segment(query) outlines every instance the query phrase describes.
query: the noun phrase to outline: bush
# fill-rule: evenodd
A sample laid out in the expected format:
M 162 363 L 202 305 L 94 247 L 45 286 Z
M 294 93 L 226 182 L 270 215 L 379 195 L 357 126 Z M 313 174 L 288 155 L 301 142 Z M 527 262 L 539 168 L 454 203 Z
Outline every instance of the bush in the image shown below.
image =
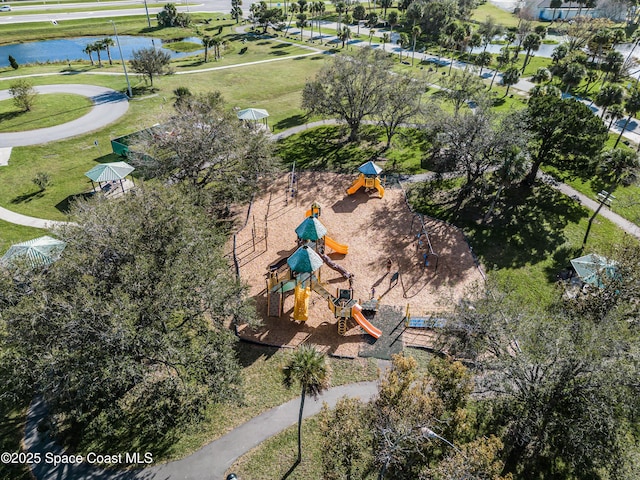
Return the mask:
M 9 93 L 13 98 L 14 104 L 25 112 L 30 111 L 35 101 L 37 94 L 32 85 L 27 79 L 21 79 L 10 85 Z
M 49 174 L 45 172 L 38 172 L 32 180 L 32 181 L 35 185 L 39 187 L 41 192 L 45 190 L 46 190 L 47 187 L 51 185 L 51 179 Z
M 15 58 L 13 56 L 9 55 L 8 58 L 10 65 L 14 70 L 17 70 L 19 67 L 19 65 Z

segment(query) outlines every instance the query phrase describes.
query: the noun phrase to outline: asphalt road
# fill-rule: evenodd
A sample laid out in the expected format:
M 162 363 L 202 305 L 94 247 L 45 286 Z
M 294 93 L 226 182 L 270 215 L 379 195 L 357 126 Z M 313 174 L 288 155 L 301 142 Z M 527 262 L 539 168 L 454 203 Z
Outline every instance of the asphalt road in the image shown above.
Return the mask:
M 0 133 L 0 147 L 14 147 L 41 144 L 71 137 L 97 130 L 113 122 L 122 116 L 127 110 L 129 105 L 127 98 L 124 94 L 108 88 L 97 86 L 81 84 L 61 84 L 34 87 L 38 93 L 71 93 L 89 97 L 95 105 L 89 113 L 73 121 L 52 127 L 22 132 Z M 0 101 L 10 99 L 11 97 L 8 90 L 2 90 L 0 94 Z
M 72 4 L 51 4 L 38 6 L 37 10 L 47 9 L 51 12 L 15 15 L 16 12 L 23 12 L 36 9 L 32 6 L 22 6 L 18 4 L 12 4 L 13 12 L 0 12 L 0 24 L 24 23 L 29 22 L 50 22 L 54 20 L 59 24 L 67 20 L 90 18 L 115 18 L 124 16 L 145 15 L 144 2 L 141 0 L 133 1 L 127 0 L 121 2 L 103 2 Z M 229 13 L 231 9 L 231 0 L 199 0 L 196 5 L 188 5 L 182 0 L 174 1 L 178 10 L 182 12 L 216 12 Z M 105 6 L 130 5 L 138 4 L 141 8 L 90 11 L 92 6 L 103 8 Z M 252 4 L 258 0 L 243 0 L 242 8 L 246 15 Z M 149 9 L 149 13 L 155 21 L 155 16 L 162 8 L 154 7 Z M 61 10 L 75 8 L 87 8 L 85 12 L 65 12 Z M 276 7 L 277 2 L 271 4 Z M 154 0 L 149 0 L 150 4 Z

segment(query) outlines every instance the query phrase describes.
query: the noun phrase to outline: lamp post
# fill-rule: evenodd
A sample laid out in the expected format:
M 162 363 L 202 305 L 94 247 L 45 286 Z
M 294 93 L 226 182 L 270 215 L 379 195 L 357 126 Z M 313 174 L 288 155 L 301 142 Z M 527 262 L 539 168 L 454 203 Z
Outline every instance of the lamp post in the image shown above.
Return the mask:
M 116 38 L 116 43 L 118 47 L 119 52 L 127 84 L 129 98 L 132 98 L 132 91 L 128 75 L 124 58 L 122 52 L 115 24 L 113 20 L 108 21 L 113 25 L 115 38 Z
M 147 2 L 147 0 L 144 0 L 144 3 L 146 14 L 148 25 L 149 28 L 151 28 L 151 24 L 149 14 Z

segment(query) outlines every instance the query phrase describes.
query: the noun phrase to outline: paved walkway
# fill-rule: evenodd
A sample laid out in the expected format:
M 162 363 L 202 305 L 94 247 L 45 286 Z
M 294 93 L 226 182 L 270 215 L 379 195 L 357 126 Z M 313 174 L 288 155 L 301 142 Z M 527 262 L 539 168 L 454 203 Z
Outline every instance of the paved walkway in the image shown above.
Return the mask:
M 264 413 L 239 426 L 226 435 L 205 446 L 193 454 L 183 459 L 137 471 L 111 471 L 96 468 L 86 463 L 53 465 L 44 461 L 32 465 L 32 472 L 37 480 L 210 480 L 222 480 L 226 471 L 230 468 L 234 461 L 270 437 L 297 423 L 299 408 L 299 397 Z M 49 436 L 38 432 L 38 424 L 46 415 L 46 407 L 43 401 L 39 400 L 32 403 L 27 414 L 24 443 L 27 452 L 40 454 L 44 460 L 46 452 L 52 455 L 62 455 L 63 451 Z M 377 382 L 372 381 L 352 384 L 331 388 L 316 400 L 309 397 L 305 403 L 304 419 L 319 413 L 324 402 L 333 407 L 342 396 L 358 397 L 364 401 L 370 400 L 377 392 Z M 95 452 L 99 453 L 120 453 L 118 452 Z
M 114 90 L 104 87 L 82 84 L 60 84 L 34 87 L 38 93 L 68 93 L 82 95 L 90 98 L 94 105 L 90 112 L 76 120 L 52 127 L 20 132 L 0 133 L 0 147 L 14 147 L 41 144 L 64 139 L 99 129 L 113 122 L 126 113 L 128 106 L 128 100 L 126 96 Z M 0 94 L 0 101 L 10 99 L 11 97 L 8 90 L 2 90 Z

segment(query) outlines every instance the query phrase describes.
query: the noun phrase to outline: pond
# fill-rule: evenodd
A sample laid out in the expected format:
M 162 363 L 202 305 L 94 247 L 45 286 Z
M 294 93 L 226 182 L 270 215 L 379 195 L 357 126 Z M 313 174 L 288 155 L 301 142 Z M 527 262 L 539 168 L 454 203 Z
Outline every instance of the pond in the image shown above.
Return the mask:
M 88 56 L 83 51 L 87 45 L 107 37 L 83 37 L 32 42 L 0 46 L 0 67 L 9 66 L 8 55 L 14 56 L 19 65 L 41 62 L 39 63 L 66 61 L 80 59 L 89 60 Z M 132 58 L 132 52 L 141 48 L 158 47 L 163 47 L 169 51 L 173 59 L 194 55 L 202 51 L 188 52 L 175 52 L 170 50 L 170 42 L 147 37 L 119 35 L 118 37 L 124 58 L 128 60 Z M 111 55 L 114 60 L 120 60 L 118 48 L 114 45 L 111 49 Z M 202 43 L 196 36 L 179 40 L 197 43 Z M 105 50 L 101 54 L 102 60 L 107 60 L 107 54 Z M 97 61 L 97 55 L 93 53 L 94 61 Z M 115 42 L 115 38 L 111 37 Z

